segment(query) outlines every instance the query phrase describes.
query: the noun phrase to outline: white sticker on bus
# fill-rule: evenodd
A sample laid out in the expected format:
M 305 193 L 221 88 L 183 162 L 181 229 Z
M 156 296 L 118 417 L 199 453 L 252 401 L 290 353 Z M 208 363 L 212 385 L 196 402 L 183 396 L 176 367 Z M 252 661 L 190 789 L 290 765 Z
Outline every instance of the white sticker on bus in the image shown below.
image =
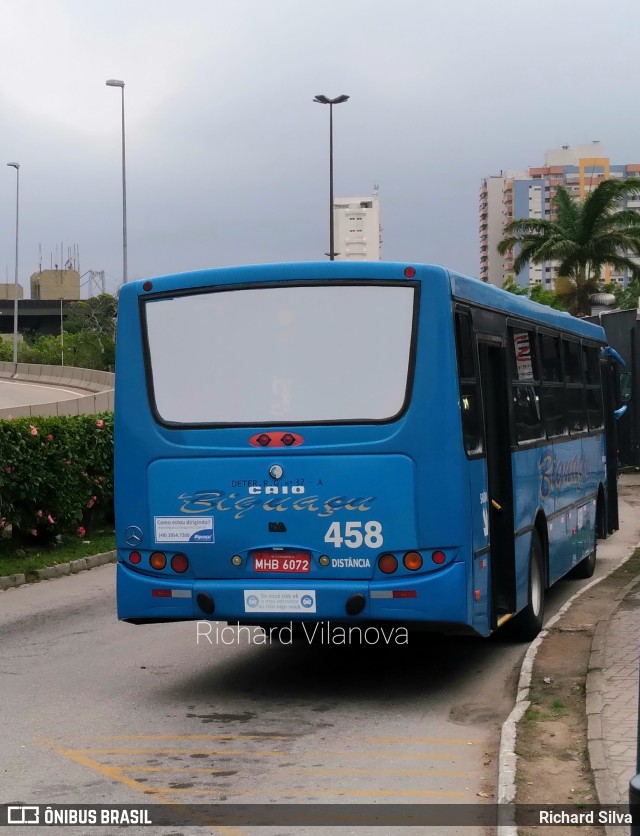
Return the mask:
M 181 543 L 214 543 L 214 526 L 213 517 L 199 517 L 155 517 L 155 540 L 156 544 Z
M 268 590 L 244 590 L 244 605 L 245 613 L 296 613 L 303 612 L 316 613 L 316 595 L 315 590 L 284 590 L 270 589 Z

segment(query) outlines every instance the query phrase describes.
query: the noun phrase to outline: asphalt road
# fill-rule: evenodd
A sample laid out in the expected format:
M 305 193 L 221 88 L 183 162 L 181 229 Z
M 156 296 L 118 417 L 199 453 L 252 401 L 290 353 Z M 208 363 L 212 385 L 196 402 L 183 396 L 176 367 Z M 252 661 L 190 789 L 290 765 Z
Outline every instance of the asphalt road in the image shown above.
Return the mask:
M 28 803 L 275 803 L 490 803 L 496 791 L 499 728 L 512 707 L 524 645 L 511 645 L 497 634 L 491 640 L 428 638 L 404 646 L 347 647 L 332 645 L 259 646 L 225 633 L 228 644 L 197 638 L 197 624 L 135 626 L 119 623 L 115 616 L 113 564 L 85 573 L 0 592 L 1 801 Z M 219 829 L 194 826 L 166 828 L 21 828 L 21 833 L 164 834 L 174 836 L 218 832 L 230 836 L 373 832 L 370 828 L 238 827 Z M 640 520 L 622 500 L 623 530 L 599 546 L 599 572 L 618 563 L 640 536 Z M 585 582 L 564 581 L 548 594 L 548 616 Z M 443 833 L 443 828 L 383 827 L 376 834 Z M 467 836 L 487 833 L 484 827 L 446 829 L 446 833 Z
M 18 381 L 0 380 L 0 409 L 67 400 L 88 394 L 86 390 L 65 388 L 49 385 Z

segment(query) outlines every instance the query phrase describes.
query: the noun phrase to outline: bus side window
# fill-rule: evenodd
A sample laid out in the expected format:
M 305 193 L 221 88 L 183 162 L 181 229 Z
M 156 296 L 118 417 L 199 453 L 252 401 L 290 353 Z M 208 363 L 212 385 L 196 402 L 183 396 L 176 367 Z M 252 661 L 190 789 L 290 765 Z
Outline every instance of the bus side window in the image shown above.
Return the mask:
M 588 427 L 582 360 L 582 354 L 579 342 L 572 340 L 563 339 L 563 370 L 565 385 L 568 421 L 570 434 L 574 435 L 584 432 Z
M 590 430 L 603 428 L 604 418 L 601 379 L 600 369 L 599 348 L 595 346 L 582 345 L 584 364 L 586 376 L 586 395 L 588 424 Z
M 512 391 L 513 413 L 516 441 L 525 442 L 539 439 L 544 436 L 540 406 L 540 387 L 537 368 L 538 367 L 535 340 L 533 332 L 520 328 L 509 327 L 509 339 L 512 364 Z
M 456 342 L 460 388 L 460 400 L 465 451 L 470 455 L 476 455 L 483 452 L 483 440 L 481 418 L 480 400 L 471 321 L 470 314 L 462 312 L 456 312 L 455 319 Z
M 546 433 L 549 438 L 567 435 L 568 431 L 565 402 L 565 391 L 561 373 L 560 340 L 559 336 L 542 333 L 540 337 L 540 358 L 542 393 L 542 409 Z

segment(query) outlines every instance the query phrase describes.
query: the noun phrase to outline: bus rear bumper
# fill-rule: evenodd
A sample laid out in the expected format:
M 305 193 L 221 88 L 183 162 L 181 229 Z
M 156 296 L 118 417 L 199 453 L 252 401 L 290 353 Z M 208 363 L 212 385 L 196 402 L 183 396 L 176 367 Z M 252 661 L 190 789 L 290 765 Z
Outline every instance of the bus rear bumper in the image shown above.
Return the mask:
M 467 602 L 467 580 L 464 563 L 453 563 L 439 572 L 387 580 L 331 580 L 278 578 L 233 580 L 195 580 L 143 575 L 118 562 L 117 571 L 118 619 L 130 621 L 165 621 L 199 619 L 263 623 L 289 621 L 380 621 L 470 624 L 470 612 Z

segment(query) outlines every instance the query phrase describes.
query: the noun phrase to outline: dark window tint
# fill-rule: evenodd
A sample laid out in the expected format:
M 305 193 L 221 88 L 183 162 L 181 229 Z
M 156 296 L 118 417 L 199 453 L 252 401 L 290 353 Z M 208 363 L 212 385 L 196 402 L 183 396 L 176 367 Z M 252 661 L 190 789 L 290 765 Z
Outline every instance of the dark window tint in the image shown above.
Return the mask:
M 461 400 L 462 420 L 465 450 L 470 454 L 482 452 L 482 434 L 480 402 L 477 383 L 462 382 L 460 386 Z
M 558 337 L 542 334 L 540 337 L 540 352 L 541 376 L 543 382 L 561 382 L 560 350 L 560 341 Z
M 600 352 L 598 346 L 593 346 L 583 345 L 583 351 L 584 365 L 586 376 L 586 397 L 589 430 L 600 429 L 603 425 L 603 402 L 601 384 L 600 361 Z
M 458 359 L 459 375 L 461 379 L 476 378 L 475 369 L 473 345 L 471 323 L 471 319 L 468 314 L 456 313 L 456 335 Z
M 551 438 L 566 435 L 568 431 L 565 407 L 565 394 L 564 387 L 560 385 L 554 386 L 542 386 L 542 409 L 544 417 L 544 423 L 547 436 Z
M 599 348 L 592 346 L 587 346 L 583 345 L 583 352 L 586 375 L 586 381 L 587 385 L 600 385 L 600 371 Z
M 581 366 L 581 355 L 579 342 L 563 341 L 564 353 L 564 376 L 565 382 L 578 384 L 583 382 Z
M 586 391 L 589 428 L 593 430 L 602 428 L 604 419 L 603 412 L 603 406 L 602 391 L 600 387 L 587 387 Z
M 570 433 L 574 434 L 582 432 L 587 429 L 587 417 L 584 399 L 584 388 L 575 386 L 567 386 L 565 393 L 567 404 L 567 416 Z
M 538 391 L 539 387 L 528 385 L 514 385 L 512 390 L 513 402 L 513 410 L 516 438 L 518 442 L 528 441 L 541 438 L 543 434 L 539 400 Z
M 468 313 L 457 312 L 455 318 L 456 343 L 460 384 L 460 402 L 464 444 L 466 452 L 471 455 L 483 453 L 483 440 L 481 416 L 481 403 L 477 376 L 471 318 Z

